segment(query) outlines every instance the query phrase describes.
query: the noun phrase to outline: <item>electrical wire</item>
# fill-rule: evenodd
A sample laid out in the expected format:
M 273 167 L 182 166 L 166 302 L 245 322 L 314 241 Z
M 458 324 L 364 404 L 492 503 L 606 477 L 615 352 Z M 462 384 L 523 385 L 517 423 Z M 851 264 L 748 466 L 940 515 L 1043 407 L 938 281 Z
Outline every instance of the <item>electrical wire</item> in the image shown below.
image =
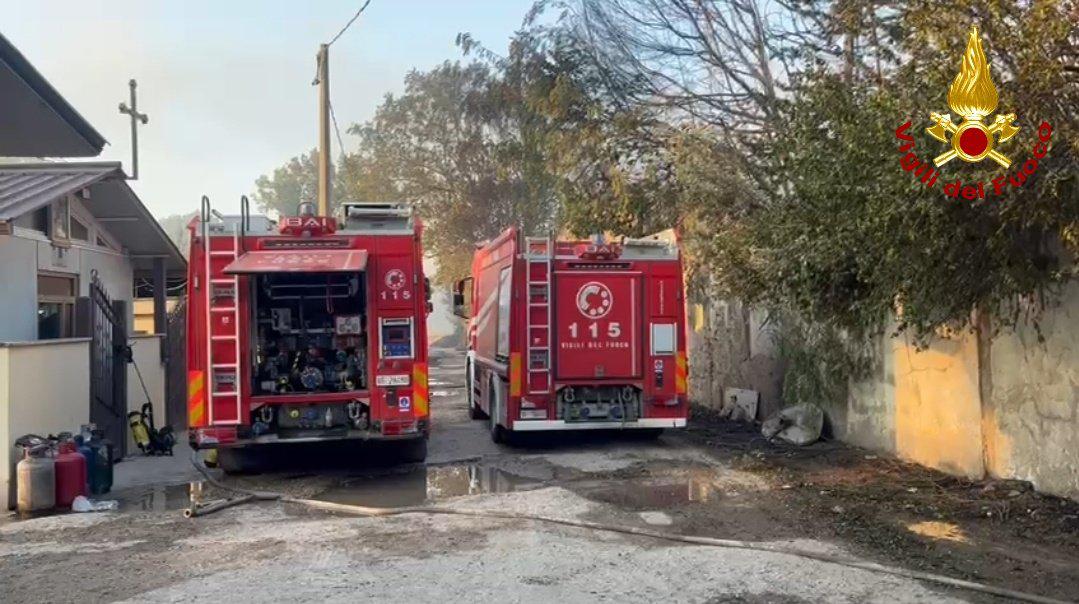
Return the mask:
M 331 45 L 345 33 L 364 11 L 370 3 L 371 0 L 366 0 L 366 1 L 346 24 L 327 44 L 327 47 Z

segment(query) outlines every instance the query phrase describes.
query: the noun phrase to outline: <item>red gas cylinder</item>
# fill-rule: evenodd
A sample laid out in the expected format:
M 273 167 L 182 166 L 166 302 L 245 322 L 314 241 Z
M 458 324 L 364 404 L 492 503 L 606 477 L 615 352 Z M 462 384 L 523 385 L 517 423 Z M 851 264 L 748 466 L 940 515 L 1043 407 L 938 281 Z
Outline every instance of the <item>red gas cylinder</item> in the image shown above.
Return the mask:
M 55 462 L 55 498 L 57 507 L 69 508 L 76 497 L 80 495 L 86 495 L 87 473 L 86 459 L 77 449 L 73 442 L 60 442 Z

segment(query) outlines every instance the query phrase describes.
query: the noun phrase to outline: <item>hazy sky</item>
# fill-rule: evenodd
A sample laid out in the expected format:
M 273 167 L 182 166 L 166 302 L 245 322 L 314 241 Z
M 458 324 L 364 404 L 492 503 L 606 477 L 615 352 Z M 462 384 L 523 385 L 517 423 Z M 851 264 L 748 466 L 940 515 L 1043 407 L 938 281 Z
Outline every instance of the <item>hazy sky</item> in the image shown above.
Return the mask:
M 110 142 L 100 158 L 121 161 L 130 173 L 129 121 L 116 110 L 119 102 L 128 100 L 127 81 L 134 76 L 139 82 L 139 109 L 150 115 L 150 125 L 140 128 L 140 180 L 132 185 L 157 217 L 196 210 L 201 194 L 210 195 L 215 207 L 227 213 L 237 212 L 239 195 L 252 192 L 254 179 L 317 144 L 317 90 L 311 85 L 318 45 L 332 37 L 356 11 L 363 0 L 36 0 L 7 2 L 1 31 L 81 114 Z M 468 31 L 490 48 L 502 50 L 532 4 L 532 0 L 374 0 L 353 27 L 331 47 L 331 98 L 348 147 L 347 125 L 369 119 L 385 93 L 401 91 L 403 76 L 412 68 L 426 69 L 461 54 L 454 44 L 456 33 Z

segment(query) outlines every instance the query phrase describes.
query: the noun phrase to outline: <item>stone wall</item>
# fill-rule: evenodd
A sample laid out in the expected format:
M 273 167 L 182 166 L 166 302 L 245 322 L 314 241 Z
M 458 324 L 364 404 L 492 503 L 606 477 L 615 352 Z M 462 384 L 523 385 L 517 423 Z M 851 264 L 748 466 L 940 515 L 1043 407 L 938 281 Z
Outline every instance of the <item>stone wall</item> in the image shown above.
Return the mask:
M 895 454 L 900 457 L 954 474 L 978 478 L 985 476 L 1028 480 L 1041 491 L 1079 499 L 1079 284 L 1073 283 L 1062 293 L 1060 304 L 1044 311 L 1036 326 L 1028 321 L 990 337 L 992 326 L 982 322 L 977 333 L 966 332 L 936 339 L 921 350 L 903 337 L 880 340 L 880 363 L 869 379 L 851 384 L 838 436 L 845 441 Z
M 689 300 L 688 315 L 690 380 L 689 389 L 692 400 L 698 404 L 717 409 L 722 407 L 724 388 L 740 388 L 758 391 L 760 395 L 758 418 L 765 417 L 781 407 L 782 368 L 775 356 L 771 337 L 764 313 L 749 308 L 738 301 L 701 298 Z

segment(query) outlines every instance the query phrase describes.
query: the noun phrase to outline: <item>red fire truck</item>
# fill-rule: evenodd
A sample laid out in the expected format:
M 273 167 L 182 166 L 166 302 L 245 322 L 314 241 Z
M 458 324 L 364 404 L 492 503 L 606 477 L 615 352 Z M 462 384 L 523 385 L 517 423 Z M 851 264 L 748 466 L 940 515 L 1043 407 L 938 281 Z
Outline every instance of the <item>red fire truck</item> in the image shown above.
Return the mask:
M 684 428 L 687 419 L 685 325 L 681 256 L 677 246 L 660 240 L 624 240 L 620 243 L 605 243 L 598 237 L 593 241 L 556 241 L 550 238 L 526 238 L 513 227 L 475 251 L 471 276 L 456 284 L 455 313 L 470 320 L 467 375 L 470 412 L 474 419 L 488 418 L 492 437 L 497 443 L 518 432 L 590 429 L 638 429 L 657 436 L 663 428 Z
M 422 269 L 421 224 L 408 207 L 394 204 L 343 203 L 337 218 L 314 215 L 312 204 L 301 204 L 299 216 L 282 217 L 277 224 L 264 216 L 250 216 L 246 197 L 242 199 L 240 216 L 223 216 L 213 210 L 204 196 L 201 215 L 191 220 L 188 286 L 187 341 L 189 434 L 194 448 L 217 448 L 219 463 L 227 470 L 241 470 L 256 462 L 261 445 L 355 439 L 400 440 L 406 460 L 423 460 L 429 431 L 426 318 L 429 307 L 427 283 Z

